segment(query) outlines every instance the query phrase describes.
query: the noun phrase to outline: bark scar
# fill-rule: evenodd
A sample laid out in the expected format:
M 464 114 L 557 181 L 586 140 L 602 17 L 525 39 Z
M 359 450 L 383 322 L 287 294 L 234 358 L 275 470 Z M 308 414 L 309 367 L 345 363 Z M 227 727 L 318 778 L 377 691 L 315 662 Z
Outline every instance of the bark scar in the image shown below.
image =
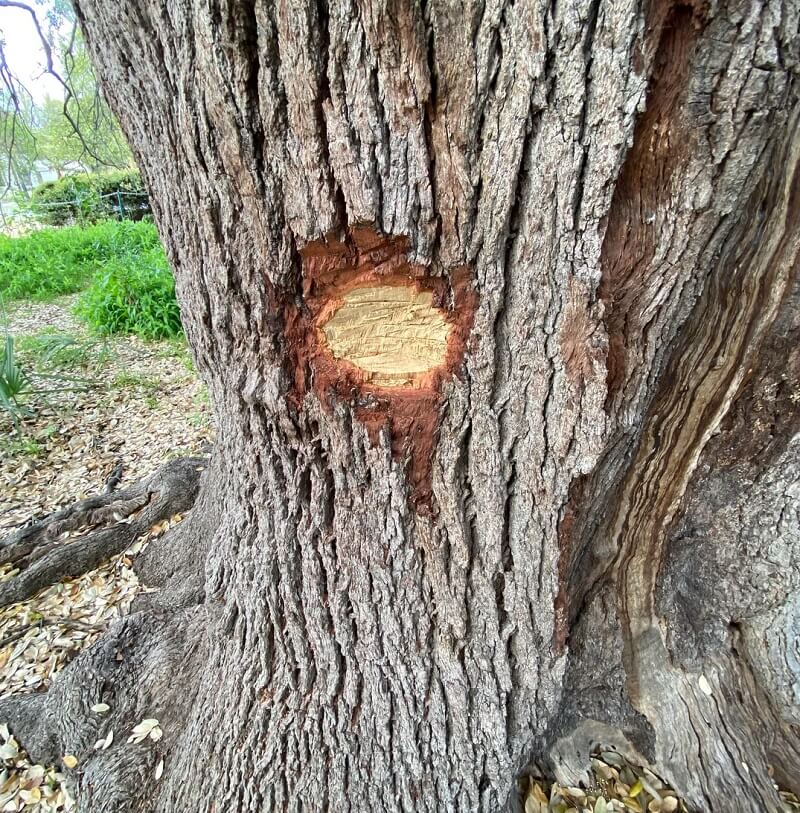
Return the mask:
M 477 303 L 469 268 L 459 267 L 446 276 L 433 276 L 427 267 L 408 261 L 408 238 L 382 235 L 370 226 L 355 226 L 341 240 L 333 236 L 309 243 L 302 249 L 302 301 L 285 306 L 284 325 L 292 383 L 290 399 L 299 410 L 307 393 L 314 391 L 324 406 L 330 406 L 334 397 L 350 404 L 357 419 L 365 426 L 372 443 L 377 444 L 382 430 L 388 431 L 394 459 L 409 459 L 408 474 L 411 501 L 418 510 L 432 511 L 431 466 L 443 401 L 442 386 L 461 370 Z M 372 328 L 353 327 L 352 320 L 372 320 Z M 376 290 L 374 307 L 359 310 Z M 363 342 L 354 341 L 353 332 L 363 334 Z

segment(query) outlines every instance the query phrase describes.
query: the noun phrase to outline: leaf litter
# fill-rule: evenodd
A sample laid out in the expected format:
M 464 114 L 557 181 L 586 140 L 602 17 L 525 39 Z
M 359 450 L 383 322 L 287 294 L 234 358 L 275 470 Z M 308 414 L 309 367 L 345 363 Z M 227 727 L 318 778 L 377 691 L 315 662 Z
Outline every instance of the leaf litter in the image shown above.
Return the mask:
M 155 742 L 161 739 L 163 732 L 159 724 L 158 719 L 150 718 L 142 721 L 133 728 L 132 732 L 127 741 L 129 743 L 138 743 L 148 738 Z
M 0 757 L 2 761 L 0 768 L 0 811 L 21 811 L 41 813 L 59 813 L 76 809 L 75 803 L 69 793 L 65 775 L 55 767 L 31 764 L 25 752 L 20 747 L 5 725 L 0 724 Z M 66 756 L 64 762 L 68 765 Z
M 185 351 L 173 342 L 146 342 L 130 336 L 102 341 L 102 354 L 89 355 L 86 373 L 95 383 L 89 390 L 64 392 L 35 403 L 35 415 L 23 420 L 19 437 L 7 416 L 0 416 L 0 438 L 13 438 L 0 449 L 0 539 L 33 517 L 41 517 L 104 489 L 106 480 L 121 461 L 124 467 L 121 487 L 147 476 L 168 458 L 197 453 L 214 437 L 205 390 L 190 368 Z M 0 609 L 0 697 L 45 691 L 56 673 L 85 648 L 96 642 L 112 622 L 127 613 L 135 596 L 144 590 L 133 570 L 133 559 L 153 540 L 182 520 L 181 514 L 157 524 L 127 550 L 87 574 L 48 587 L 30 599 Z M 67 787 L 65 770 L 80 769 L 80 756 L 64 754 L 62 767 L 32 764 L 11 733 L 0 720 L 0 812 L 60 813 L 76 809 Z M 53 303 L 25 303 L 12 312 L 8 327 L 15 336 L 35 333 L 43 328 L 87 339 L 88 335 L 71 315 L 72 296 Z M 163 733 L 157 720 L 145 720 L 149 727 L 143 738 L 156 743 Z M 109 729 L 95 744 L 99 751 L 112 746 L 116 733 Z M 16 572 L 8 565 L 0 566 L 0 582 L 13 578 Z M 101 718 L 110 710 L 106 703 L 92 705 L 91 712 Z M 156 766 L 157 780 L 163 771 L 163 759 Z
M 586 787 L 565 786 L 548 780 L 526 776 L 520 787 L 524 801 L 524 813 L 688 813 L 688 808 L 675 791 L 647 767 L 638 766 L 627 760 L 617 750 L 596 751 L 591 759 L 590 781 Z M 775 785 L 783 804 L 783 811 L 800 811 L 800 803 L 794 794 L 781 790 Z

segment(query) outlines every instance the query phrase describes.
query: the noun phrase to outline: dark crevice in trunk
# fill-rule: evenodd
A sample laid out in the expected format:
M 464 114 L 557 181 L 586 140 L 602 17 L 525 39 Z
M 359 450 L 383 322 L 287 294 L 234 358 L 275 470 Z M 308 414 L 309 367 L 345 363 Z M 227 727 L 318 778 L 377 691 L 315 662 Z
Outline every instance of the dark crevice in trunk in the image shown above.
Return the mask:
M 321 161 L 324 166 L 329 168 L 332 186 L 332 194 L 336 216 L 337 228 L 342 231 L 348 227 L 347 209 L 344 193 L 332 170 L 328 129 L 324 108 L 325 103 L 332 101 L 329 71 L 329 65 L 331 42 L 329 32 L 329 13 L 328 0 L 316 0 L 316 12 L 318 27 L 318 47 L 321 60 L 318 91 L 315 108 L 319 131 L 322 151 Z

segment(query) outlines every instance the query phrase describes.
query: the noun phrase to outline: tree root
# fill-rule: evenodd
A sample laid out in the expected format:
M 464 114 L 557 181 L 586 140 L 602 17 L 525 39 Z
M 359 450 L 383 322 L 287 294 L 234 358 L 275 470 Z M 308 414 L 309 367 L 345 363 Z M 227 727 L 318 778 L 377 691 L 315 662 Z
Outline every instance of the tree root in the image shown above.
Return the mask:
M 155 766 L 171 753 L 190 713 L 198 678 L 206 658 L 208 609 L 188 600 L 166 608 L 147 606 L 147 612 L 136 612 L 115 621 L 101 639 L 83 651 L 60 672 L 46 693 L 0 698 L 0 722 L 6 723 L 35 763 L 57 763 L 67 753 L 77 758 L 77 767 L 66 771 L 71 786 L 88 808 L 106 813 L 130 808 L 131 800 L 145 800 L 156 791 Z M 172 461 L 146 480 L 123 490 L 91 497 L 13 534 L 0 547 L 0 559 L 25 568 L 16 578 L 0 586 L 0 606 L 23 599 L 49 583 L 81 574 L 126 548 L 154 524 L 195 505 L 207 459 L 197 457 Z M 218 511 L 209 511 L 207 516 L 182 523 L 155 546 L 161 549 L 148 557 L 151 569 L 159 562 L 158 574 L 174 585 L 170 576 L 199 567 L 214 530 Z M 164 737 L 158 742 L 132 743 L 127 740 L 132 728 L 145 718 L 157 718 Z M 89 530 L 65 542 L 57 538 L 65 531 L 85 528 Z M 110 708 L 100 715 L 91 707 L 102 702 Z M 108 747 L 95 746 L 112 732 Z M 201 497 L 201 509 L 208 499 Z
M 77 577 L 98 566 L 110 557 L 122 552 L 155 524 L 191 507 L 197 496 L 201 473 L 207 464 L 205 458 L 191 457 L 171 461 L 150 477 L 122 490 L 94 496 L 66 508 L 14 533 L 0 544 L 0 561 L 22 569 L 18 575 L 0 585 L 0 607 L 29 598 L 41 589 L 61 580 Z M 58 540 L 62 534 L 87 526 L 87 532 L 67 541 Z
M 107 813 L 133 809 L 132 800 L 143 800 L 155 790 L 155 765 L 172 751 L 190 714 L 198 679 L 207 656 L 207 613 L 199 607 L 168 613 L 137 613 L 115 621 L 101 640 L 78 655 L 56 678 L 47 693 L 0 698 L 0 721 L 4 721 L 35 763 L 57 763 L 66 753 L 77 757 L 77 768 L 67 771 L 72 788 L 77 791 L 85 808 Z M 146 718 L 156 718 L 164 736 L 158 743 L 147 740 L 141 744 L 127 742 L 132 728 Z M 110 707 L 104 715 L 92 711 L 92 705 L 103 702 Z M 113 732 L 108 748 L 95 748 L 95 743 Z

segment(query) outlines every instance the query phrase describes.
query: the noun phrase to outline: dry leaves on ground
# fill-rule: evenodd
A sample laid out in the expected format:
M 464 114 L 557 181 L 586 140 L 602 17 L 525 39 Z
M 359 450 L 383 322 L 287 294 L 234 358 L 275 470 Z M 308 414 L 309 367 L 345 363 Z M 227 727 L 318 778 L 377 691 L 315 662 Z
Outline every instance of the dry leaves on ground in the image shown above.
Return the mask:
M 131 734 L 128 738 L 127 743 L 139 743 L 148 738 L 155 742 L 161 739 L 163 733 L 157 718 L 149 718 L 143 720 L 133 728 Z
M 127 613 L 133 598 L 143 590 L 132 568 L 132 559 L 150 540 L 181 520 L 181 515 L 177 515 L 168 522 L 161 523 L 126 551 L 95 570 L 75 579 L 62 582 L 45 589 L 27 601 L 13 604 L 0 610 L 0 644 L 16 636 L 21 636 L 0 647 L 0 697 L 47 689 L 53 675 L 81 650 L 96 641 L 112 621 Z M 9 568 L 4 566 L 0 581 L 10 578 Z
M 8 327 L 15 337 L 56 330 L 87 341 L 89 369 L 80 373 L 94 382 L 90 389 L 60 392 L 34 404 L 36 415 L 23 421 L 19 435 L 6 415 L 0 418 L 0 438 L 8 438 L 0 452 L 0 538 L 33 517 L 40 517 L 103 489 L 106 478 L 120 461 L 124 466 L 122 485 L 142 479 L 171 456 L 196 453 L 211 439 L 210 416 L 203 386 L 187 366 L 185 352 L 173 342 L 147 343 L 132 337 L 113 339 L 96 346 L 71 316 L 72 296 L 50 304 L 27 303 L 13 310 Z M 0 697 L 46 690 L 54 674 L 84 648 L 95 642 L 113 621 L 128 612 L 134 597 L 143 590 L 132 568 L 133 559 L 149 542 L 183 519 L 178 515 L 158 525 L 123 553 L 88 574 L 49 587 L 27 601 L 0 609 Z M 53 813 L 75 810 L 61 772 L 53 766 L 32 765 L 6 728 L 0 724 L 0 758 L 4 759 L 0 782 L 0 812 Z M 65 768 L 80 768 L 76 756 L 64 755 Z M 0 581 L 13 577 L 11 566 L 0 567 Z M 145 736 L 156 741 L 162 733 L 157 723 Z M 101 716 L 109 710 L 99 703 L 92 711 Z
M 145 342 L 135 337 L 94 340 L 70 314 L 72 296 L 60 301 L 60 312 L 55 304 L 40 305 L 46 330 L 55 330 L 86 344 L 82 368 L 56 371 L 91 382 L 89 388 L 55 387 L 59 391 L 41 396 L 32 404 L 36 416 L 24 419 L 17 433 L 10 418 L 0 411 L 0 451 L 4 462 L 0 470 L 0 537 L 22 523 L 102 490 L 105 480 L 120 461 L 124 465 L 123 485 L 149 475 L 171 456 L 195 454 L 212 438 L 210 412 L 204 387 L 193 372 L 185 349 L 177 342 Z M 9 318 L 9 330 L 19 341 L 23 336 L 37 335 L 35 308 L 29 304 L 14 311 Z M 18 349 L 19 362 L 30 367 L 40 361 Z
M 687 813 L 687 806 L 669 786 L 647 767 L 641 767 L 629 762 L 617 751 L 598 751 L 591 759 L 591 781 L 587 787 L 564 786 L 545 780 L 528 777 L 523 783 L 522 790 L 525 796 L 524 813 Z M 786 811 L 800 810 L 800 803 L 793 794 L 781 790 L 776 786 Z
M 616 751 L 605 751 L 597 754 L 591 760 L 592 782 L 588 788 L 565 786 L 529 778 L 524 813 L 674 813 L 678 811 L 686 813 L 686 808 L 675 792 L 650 770 L 630 764 Z
M 20 747 L 5 725 L 0 725 L 0 758 L 2 762 L 2 771 L 0 771 L 0 811 L 22 811 L 40 813 L 64 813 L 75 810 L 75 805 L 64 782 L 65 776 L 53 766 L 47 767 L 40 765 L 31 764 L 26 754 Z

